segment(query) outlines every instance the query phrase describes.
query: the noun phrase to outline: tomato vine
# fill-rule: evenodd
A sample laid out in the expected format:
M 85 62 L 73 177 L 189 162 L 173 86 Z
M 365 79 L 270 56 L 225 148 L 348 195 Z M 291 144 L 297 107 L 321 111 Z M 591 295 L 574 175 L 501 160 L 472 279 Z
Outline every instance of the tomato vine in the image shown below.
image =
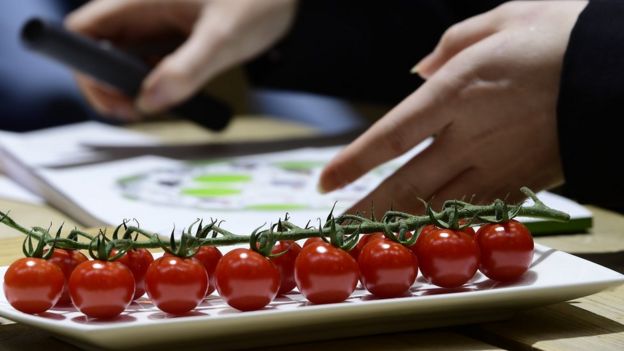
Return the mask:
M 199 220 L 189 226 L 178 240 L 171 239 L 169 243 L 161 241 L 160 235 L 124 221 L 116 229 L 112 239 L 108 242 L 109 248 L 124 251 L 141 248 L 163 248 L 167 251 L 174 251 L 183 256 L 191 256 L 201 246 L 222 246 L 249 243 L 252 250 L 262 253 L 270 252 L 273 245 L 279 241 L 290 241 L 317 237 L 330 238 L 332 244 L 348 250 L 356 244 L 358 237 L 362 234 L 384 232 L 392 240 L 401 242 L 410 246 L 416 238 L 405 233 L 412 232 L 418 233 L 425 226 L 431 224 L 439 225 L 463 219 L 468 220 L 471 225 L 482 223 L 495 223 L 518 216 L 564 221 L 569 220 L 569 214 L 547 207 L 530 189 L 524 187 L 520 190 L 535 202 L 529 206 L 505 204 L 502 200 L 497 200 L 488 205 L 477 205 L 458 200 L 446 201 L 439 212 L 430 210 L 428 214 L 419 216 L 397 211 L 389 211 L 379 220 L 368 218 L 360 214 L 349 214 L 334 216 L 332 210 L 323 224 L 320 220 L 318 226 L 311 226 L 309 221 L 303 228 L 289 221 L 288 215 L 267 229 L 258 228 L 249 235 L 233 233 L 222 227 L 222 222 L 213 219 L 206 224 Z M 0 211 L 0 223 L 56 248 L 89 250 L 98 237 L 78 229 L 73 229 L 64 237 L 50 235 L 50 230 L 42 227 L 27 228 L 17 223 L 6 213 Z M 120 237 L 116 234 L 122 227 L 125 233 Z M 138 235 L 144 236 L 148 240 L 137 240 Z M 86 238 L 89 242 L 79 241 L 78 237 Z M 179 250 L 181 245 L 185 250 Z

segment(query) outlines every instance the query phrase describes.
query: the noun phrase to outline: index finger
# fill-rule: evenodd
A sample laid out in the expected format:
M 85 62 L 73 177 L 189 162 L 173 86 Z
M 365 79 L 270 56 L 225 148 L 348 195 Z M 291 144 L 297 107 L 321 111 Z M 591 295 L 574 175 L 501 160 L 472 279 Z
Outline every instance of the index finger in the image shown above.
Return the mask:
M 163 31 L 172 28 L 179 29 L 180 25 L 176 21 L 178 13 L 184 13 L 183 20 L 195 16 L 187 13 L 194 8 L 184 3 L 171 4 L 165 0 L 154 0 L 150 1 L 138 0 L 94 0 L 84 5 L 68 15 L 65 20 L 65 24 L 69 29 L 92 37 L 116 40 L 145 36 L 151 31 Z M 176 11 L 175 15 L 170 12 Z
M 123 14 L 132 9 L 134 1 L 114 0 L 94 0 L 80 7 L 68 15 L 65 20 L 66 27 L 74 31 L 89 35 L 95 37 L 109 37 L 117 32 L 116 26 L 111 24 L 119 23 L 116 20 L 102 25 L 107 19 L 115 16 L 115 14 Z
M 451 121 L 453 111 L 449 108 L 449 104 L 459 85 L 455 83 L 457 76 L 452 77 L 442 72 L 426 82 L 417 90 L 399 104 L 347 147 L 339 154 L 323 169 L 319 181 L 319 191 L 324 192 L 333 191 L 354 181 L 375 167 L 408 151 L 428 137 L 439 131 Z

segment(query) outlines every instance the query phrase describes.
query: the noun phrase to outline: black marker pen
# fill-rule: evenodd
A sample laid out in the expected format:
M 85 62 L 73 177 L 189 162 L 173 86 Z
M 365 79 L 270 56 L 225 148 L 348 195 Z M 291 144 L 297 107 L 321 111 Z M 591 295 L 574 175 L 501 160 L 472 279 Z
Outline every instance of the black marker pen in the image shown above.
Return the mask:
M 115 48 L 106 42 L 100 42 L 67 30 L 60 24 L 50 22 L 37 18 L 33 18 L 26 22 L 22 29 L 21 36 L 22 41 L 32 50 L 56 60 L 103 83 L 107 84 L 119 90 L 129 97 L 134 98 L 138 95 L 144 78 L 148 75 L 150 68 L 138 58 Z M 196 94 L 183 103 L 172 108 L 170 113 L 179 117 L 186 118 L 212 130 L 221 130 L 225 128 L 231 118 L 232 112 L 228 105 L 222 102 L 201 94 Z

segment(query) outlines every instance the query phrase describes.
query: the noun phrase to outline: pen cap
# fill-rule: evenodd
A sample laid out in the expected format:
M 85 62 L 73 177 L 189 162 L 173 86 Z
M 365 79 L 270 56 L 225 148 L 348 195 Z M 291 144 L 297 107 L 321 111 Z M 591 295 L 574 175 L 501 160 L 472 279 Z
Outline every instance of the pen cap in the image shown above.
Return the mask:
M 113 49 L 107 42 L 99 42 L 66 30 L 62 25 L 37 18 L 33 18 L 24 25 L 21 34 L 22 41 L 31 49 L 65 64 L 72 68 L 90 76 L 98 81 L 111 85 L 125 94 L 132 97 L 136 96 L 140 89 L 143 79 L 148 75 L 149 69 L 143 62 L 121 51 Z

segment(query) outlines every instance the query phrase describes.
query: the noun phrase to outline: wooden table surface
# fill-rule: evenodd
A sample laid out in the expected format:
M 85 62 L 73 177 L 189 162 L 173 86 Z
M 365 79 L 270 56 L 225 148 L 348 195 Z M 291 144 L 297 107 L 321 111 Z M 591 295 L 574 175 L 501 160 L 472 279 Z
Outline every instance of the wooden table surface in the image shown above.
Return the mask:
M 287 351 L 336 350 L 426 350 L 430 349 L 463 350 L 535 349 L 540 350 L 624 350 L 624 285 L 597 294 L 566 302 L 519 312 L 511 319 L 506 321 L 437 329 L 282 346 L 262 349 Z M 536 238 L 539 243 L 571 253 L 581 253 L 585 256 L 614 265 L 621 269 L 624 264 L 624 216 L 598 208 L 589 206 L 594 215 L 594 228 L 588 233 Z M 184 140 L 220 140 L 261 139 L 309 135 L 311 131 L 290 124 L 263 119 L 245 119 L 236 121 L 226 134 L 217 136 L 198 130 L 193 126 L 186 124 L 159 123 L 134 128 L 153 135 L 158 135 L 168 142 L 173 142 L 178 135 L 190 136 Z M 77 350 L 77 348 L 56 339 L 46 332 L 3 319 L 0 328 L 0 350 Z M 12 216 L 21 223 L 30 226 L 62 222 L 73 223 L 64 214 L 45 205 L 32 205 L 0 198 L 0 210 L 11 210 Z M 21 235 L 1 225 L 0 230 L 0 265 L 6 265 L 21 256 Z M 253 347 L 253 340 L 248 346 Z M 202 345 L 202 350 L 209 349 Z

